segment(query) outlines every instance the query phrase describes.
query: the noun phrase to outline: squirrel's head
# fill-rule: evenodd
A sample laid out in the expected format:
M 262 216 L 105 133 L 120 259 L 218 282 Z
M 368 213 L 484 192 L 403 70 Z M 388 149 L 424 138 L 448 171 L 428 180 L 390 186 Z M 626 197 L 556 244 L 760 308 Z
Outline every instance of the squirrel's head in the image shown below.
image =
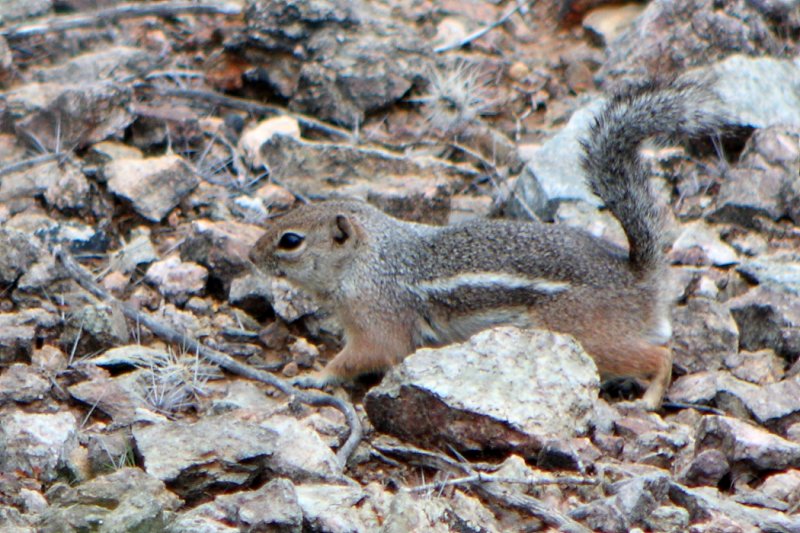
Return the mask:
M 358 255 L 358 249 L 364 244 L 367 237 L 361 218 L 365 206 L 357 202 L 334 201 L 302 206 L 274 220 L 266 232 L 256 243 L 250 253 L 250 258 L 257 267 L 268 275 L 285 277 L 310 292 L 324 295 L 336 291 L 345 272 Z

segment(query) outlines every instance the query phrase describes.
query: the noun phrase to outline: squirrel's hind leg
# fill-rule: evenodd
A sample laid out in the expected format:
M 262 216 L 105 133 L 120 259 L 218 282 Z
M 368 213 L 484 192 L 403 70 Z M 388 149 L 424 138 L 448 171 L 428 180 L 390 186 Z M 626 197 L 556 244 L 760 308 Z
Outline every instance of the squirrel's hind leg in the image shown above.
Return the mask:
M 647 381 L 649 384 L 641 400 L 648 410 L 655 410 L 660 407 L 666 391 L 670 384 L 672 371 L 672 353 L 670 347 L 641 341 L 622 345 L 611 346 L 583 345 L 594 359 L 602 378 L 619 377 L 631 377 Z

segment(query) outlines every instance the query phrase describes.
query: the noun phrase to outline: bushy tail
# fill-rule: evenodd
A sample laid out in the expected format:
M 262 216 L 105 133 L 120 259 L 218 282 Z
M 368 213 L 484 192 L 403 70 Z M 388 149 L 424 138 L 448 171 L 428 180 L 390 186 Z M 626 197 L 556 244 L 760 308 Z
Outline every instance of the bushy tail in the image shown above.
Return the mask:
M 640 157 L 639 148 L 644 140 L 655 137 L 661 142 L 712 134 L 724 125 L 716 97 L 705 83 L 684 81 L 667 83 L 653 83 L 629 89 L 615 96 L 595 120 L 589 137 L 582 142 L 584 153 L 582 164 L 590 186 L 620 222 L 629 241 L 631 267 L 642 274 L 658 271 L 664 263 L 662 247 L 662 218 L 649 187 L 649 174 Z

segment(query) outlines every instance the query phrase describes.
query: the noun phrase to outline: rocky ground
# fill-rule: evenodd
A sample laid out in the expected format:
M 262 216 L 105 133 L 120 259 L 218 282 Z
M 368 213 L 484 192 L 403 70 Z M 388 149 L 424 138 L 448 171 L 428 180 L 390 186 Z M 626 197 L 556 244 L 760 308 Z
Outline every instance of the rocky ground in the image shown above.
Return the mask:
M 0 4 L 0 336 L 0 531 L 407 531 L 800 532 L 800 60 L 800 4 L 795 0 L 669 0 L 609 5 L 601 0 L 491 3 L 483 0 L 370 2 L 257 0 L 123 4 L 113 0 L 6 0 Z M 642 392 L 635 383 L 600 384 L 592 362 L 572 339 L 551 333 L 503 328 L 481 333 L 463 345 L 420 351 L 383 379 L 329 392 L 294 392 L 285 380 L 319 367 L 337 350 L 339 326 L 298 289 L 254 273 L 245 257 L 265 225 L 296 202 L 343 195 L 361 197 L 399 217 L 439 224 L 474 216 L 535 217 L 581 227 L 615 242 L 625 242 L 619 227 L 584 187 L 578 163 L 580 139 L 609 90 L 655 76 L 668 77 L 692 70 L 711 79 L 735 127 L 687 146 L 646 149 L 655 188 L 667 208 L 674 292 L 674 378 L 665 407 L 653 414 L 627 402 Z

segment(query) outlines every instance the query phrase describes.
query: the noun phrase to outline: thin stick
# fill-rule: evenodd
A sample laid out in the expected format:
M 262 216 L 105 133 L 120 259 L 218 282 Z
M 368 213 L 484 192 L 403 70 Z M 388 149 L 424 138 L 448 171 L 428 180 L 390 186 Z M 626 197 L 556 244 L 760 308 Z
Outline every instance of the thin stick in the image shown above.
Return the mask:
M 704 413 L 708 413 L 718 415 L 723 415 L 726 413 L 719 409 L 710 406 L 692 403 L 676 402 L 662 402 L 662 408 L 673 409 L 693 409 L 699 412 Z
M 0 177 L 19 171 L 61 158 L 64 154 L 64 152 L 54 152 L 23 160 L 0 168 Z
M 86 290 L 101 299 L 117 305 L 128 319 L 144 325 L 157 336 L 167 341 L 181 346 L 200 355 L 205 359 L 235 374 L 271 385 L 286 395 L 292 397 L 305 404 L 316 406 L 332 406 L 343 413 L 350 428 L 350 433 L 347 439 L 337 452 L 337 458 L 343 468 L 362 438 L 362 428 L 357 414 L 352 404 L 325 393 L 299 390 L 293 387 L 285 381 L 270 374 L 241 363 L 226 354 L 212 349 L 198 342 L 189 335 L 167 326 L 150 315 L 139 310 L 128 303 L 118 300 L 96 284 L 91 275 L 75 261 L 73 257 L 59 245 L 54 250 L 54 254 L 74 280 Z
M 584 485 L 594 485 L 599 484 L 597 480 L 580 476 L 540 477 L 532 477 L 520 478 L 504 476 L 499 476 L 495 474 L 485 473 L 479 471 L 474 474 L 467 476 L 418 486 L 407 489 L 410 492 L 425 492 L 431 490 L 437 490 L 446 486 L 461 485 L 473 485 L 477 483 L 500 483 L 521 484 L 532 486 L 555 484 Z
M 13 26 L 0 32 L 8 40 L 19 39 L 31 36 L 73 29 L 97 26 L 114 22 L 121 19 L 148 16 L 166 17 L 184 14 L 205 14 L 238 15 L 242 12 L 241 7 L 233 3 L 226 3 L 159 2 L 155 3 L 135 3 L 123 4 L 84 15 L 54 17 L 39 23 Z
M 304 114 L 293 112 L 285 108 L 276 105 L 262 104 L 209 91 L 190 89 L 177 89 L 157 87 L 149 84 L 139 84 L 135 86 L 136 90 L 153 93 L 158 96 L 184 98 L 194 101 L 202 101 L 216 105 L 244 111 L 258 115 L 273 114 L 289 116 L 295 119 L 306 127 L 313 128 L 328 134 L 340 137 L 352 142 L 358 142 L 351 133 Z
M 568 516 L 549 507 L 541 501 L 533 497 L 520 493 L 513 492 L 495 483 L 482 483 L 471 465 L 464 462 L 459 462 L 440 453 L 419 449 L 412 446 L 389 443 L 377 439 L 373 444 L 380 452 L 401 455 L 409 462 L 430 468 L 447 471 L 458 471 L 465 475 L 477 479 L 470 486 L 484 497 L 498 501 L 505 505 L 533 515 L 559 531 L 570 533 L 591 533 L 590 530 Z
M 509 18 L 522 9 L 528 9 L 527 3 L 522 1 L 517 1 L 516 5 L 504 14 L 496 21 L 473 33 L 457 42 L 443 45 L 434 49 L 434 52 L 441 53 L 460 48 L 466 45 L 488 33 L 490 31 L 506 22 Z

